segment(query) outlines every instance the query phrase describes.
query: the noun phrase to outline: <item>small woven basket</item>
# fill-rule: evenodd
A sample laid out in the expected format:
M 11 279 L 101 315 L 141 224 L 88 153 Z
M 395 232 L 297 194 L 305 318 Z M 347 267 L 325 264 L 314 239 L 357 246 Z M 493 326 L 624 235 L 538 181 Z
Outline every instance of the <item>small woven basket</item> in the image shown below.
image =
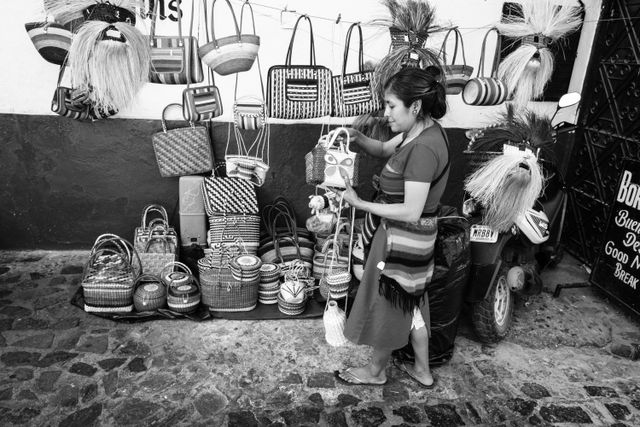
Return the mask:
M 145 311 L 153 311 L 166 306 L 167 300 L 167 294 L 165 285 L 159 277 L 148 274 L 144 274 L 139 276 L 136 282 L 134 294 L 134 304 L 136 311 L 140 312 Z
M 277 302 L 279 311 L 285 315 L 294 316 L 302 314 L 306 310 L 306 306 L 309 299 L 308 295 L 300 302 L 296 302 L 294 303 L 285 301 L 280 292 L 277 295 Z
M 166 265 L 162 272 L 161 277 L 167 288 L 167 306 L 172 310 L 181 313 L 189 313 L 195 311 L 200 303 L 201 299 L 201 292 L 199 282 L 193 275 L 187 266 L 179 262 L 174 262 Z M 167 271 L 168 269 L 172 270 L 176 267 L 181 271 Z

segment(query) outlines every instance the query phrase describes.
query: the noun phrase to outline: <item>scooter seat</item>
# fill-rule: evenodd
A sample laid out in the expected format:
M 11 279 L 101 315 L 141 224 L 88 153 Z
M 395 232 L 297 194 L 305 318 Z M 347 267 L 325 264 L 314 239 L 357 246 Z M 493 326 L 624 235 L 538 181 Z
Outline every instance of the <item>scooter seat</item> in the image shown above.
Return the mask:
M 519 216 L 516 220 L 516 225 L 531 242 L 535 244 L 540 244 L 545 242 L 550 238 L 549 227 L 549 220 L 546 214 L 542 210 L 528 209 L 524 214 Z

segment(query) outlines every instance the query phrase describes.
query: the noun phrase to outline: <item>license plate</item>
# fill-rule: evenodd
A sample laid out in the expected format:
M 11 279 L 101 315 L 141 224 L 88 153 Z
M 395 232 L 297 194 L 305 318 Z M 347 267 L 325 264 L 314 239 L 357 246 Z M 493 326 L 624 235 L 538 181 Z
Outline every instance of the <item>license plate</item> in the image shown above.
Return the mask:
M 471 225 L 470 232 L 470 241 L 472 242 L 493 243 L 497 242 L 498 236 L 498 232 L 494 230 L 490 227 L 485 225 L 477 225 Z

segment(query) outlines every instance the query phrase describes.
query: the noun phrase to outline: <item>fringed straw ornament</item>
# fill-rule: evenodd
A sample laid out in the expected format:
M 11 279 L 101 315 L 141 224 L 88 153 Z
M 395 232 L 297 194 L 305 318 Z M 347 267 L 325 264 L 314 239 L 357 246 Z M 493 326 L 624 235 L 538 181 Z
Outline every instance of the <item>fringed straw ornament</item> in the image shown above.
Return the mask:
M 69 64 L 71 68 L 72 84 L 76 89 L 88 91 L 90 100 L 98 107 L 107 110 L 120 110 L 128 106 L 141 88 L 148 80 L 150 57 L 148 38 L 131 25 L 120 22 L 112 24 L 101 21 L 87 21 L 78 31 L 74 37 L 69 54 Z
M 488 161 L 465 180 L 465 190 L 478 202 L 485 208 L 483 222 L 495 230 L 501 232 L 506 232 L 511 228 L 518 216 L 534 205 L 542 190 L 543 184 L 543 175 L 535 155 L 526 150 L 513 149 Z
M 513 97 L 512 101 L 519 106 L 524 106 L 528 102 L 541 96 L 552 75 L 554 68 L 554 57 L 550 49 L 551 44 L 578 30 L 582 22 L 581 8 L 573 7 L 565 0 L 521 0 L 522 15 L 508 16 L 504 18 L 504 22 L 496 24 L 498 30 L 503 36 L 520 39 L 521 44 L 502 61 L 498 70 L 498 78 L 506 84 L 508 91 Z
M 441 66 L 438 57 L 438 52 L 430 48 L 425 47 L 424 44 L 430 34 L 442 29 L 434 24 L 435 16 L 435 9 L 426 0 L 383 0 L 382 2 L 389 10 L 391 18 L 374 21 L 388 27 L 391 35 L 391 46 L 389 54 L 385 56 L 375 68 L 373 83 L 374 88 L 382 97 L 385 82 L 402 68 L 408 66 L 425 68 L 430 65 Z
M 135 28 L 136 8 L 142 3 L 131 0 L 126 0 L 111 2 L 101 2 L 81 0 L 51 1 L 44 0 L 49 13 L 62 21 L 76 19 L 78 13 L 86 19 L 74 35 L 69 51 L 68 64 L 71 68 L 71 80 L 74 91 L 87 94 L 87 100 L 98 109 L 106 111 L 118 111 L 128 106 L 144 83 L 148 81 L 150 58 L 150 49 L 147 37 Z

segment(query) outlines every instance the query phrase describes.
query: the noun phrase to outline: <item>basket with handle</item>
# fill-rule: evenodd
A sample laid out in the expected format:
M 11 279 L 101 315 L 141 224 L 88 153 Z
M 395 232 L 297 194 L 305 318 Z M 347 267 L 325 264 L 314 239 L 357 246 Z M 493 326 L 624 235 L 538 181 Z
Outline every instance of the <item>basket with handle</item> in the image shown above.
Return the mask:
M 230 264 L 240 251 L 237 245 L 221 245 L 219 250 L 220 254 L 215 257 L 208 257 L 198 260 L 198 266 L 202 288 L 202 301 L 211 311 L 232 312 L 252 311 L 257 305 L 260 280 L 259 271 L 252 280 L 243 280 L 242 272 L 239 279 L 234 276 Z
M 341 188 L 346 188 L 342 172 L 346 172 L 352 186 L 357 186 L 359 182 L 358 176 L 359 168 L 359 155 L 350 150 L 350 138 L 348 130 L 344 126 L 334 130 L 327 145 L 327 150 L 324 157 L 325 162 L 323 186 Z
M 90 256 L 85 266 L 81 283 L 85 305 L 85 311 L 96 312 L 127 312 L 133 310 L 133 295 L 135 282 L 141 271 L 141 264 L 137 252 L 129 242 L 113 234 L 105 234 L 98 237 L 92 248 Z
M 150 204 L 144 208 L 141 220 L 141 225 L 135 229 L 134 236 L 134 246 L 138 253 L 142 264 L 143 272 L 148 274 L 159 275 L 166 264 L 176 260 L 178 253 L 178 236 L 174 229 L 169 226 L 168 215 L 165 208 L 161 205 L 155 204 Z M 149 219 L 152 213 L 160 214 L 158 218 Z
M 190 313 L 196 310 L 201 300 L 201 294 L 200 285 L 198 279 L 194 277 L 189 267 L 180 262 L 173 261 L 167 264 L 162 270 L 160 276 L 167 288 L 167 304 L 170 310 L 181 313 Z
M 308 271 L 303 262 L 295 262 L 292 266 L 285 274 L 284 281 L 277 296 L 277 302 L 279 311 L 287 315 L 293 316 L 302 314 L 306 309 L 307 303 L 310 298 L 313 291 L 313 287 L 309 286 Z
M 134 286 L 134 294 L 133 298 L 135 310 L 139 312 L 148 311 L 153 311 L 166 306 L 167 298 L 166 286 L 162 280 L 157 276 L 149 274 L 142 274 L 137 279 Z
M 463 37 L 457 26 L 448 30 L 444 38 L 440 51 L 444 64 L 444 70 L 446 85 L 446 94 L 460 94 L 468 80 L 469 80 L 474 70 L 473 66 L 467 65 Z M 454 33 L 454 49 L 450 64 L 448 63 L 446 46 L 450 33 Z M 459 48 L 461 52 L 462 64 L 456 64 Z

